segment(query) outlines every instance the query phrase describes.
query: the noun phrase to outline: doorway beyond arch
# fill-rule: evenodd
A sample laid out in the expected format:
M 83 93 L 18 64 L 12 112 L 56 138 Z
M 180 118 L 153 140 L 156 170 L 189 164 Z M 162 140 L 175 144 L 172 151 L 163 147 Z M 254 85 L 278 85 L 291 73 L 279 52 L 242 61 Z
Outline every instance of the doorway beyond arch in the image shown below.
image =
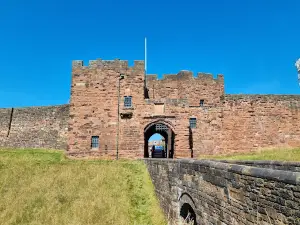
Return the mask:
M 164 158 L 173 158 L 174 156 L 175 135 L 175 133 L 172 127 L 167 123 L 163 121 L 157 121 L 149 124 L 145 127 L 144 132 L 144 158 L 148 158 L 151 156 L 150 149 L 148 144 L 150 137 L 154 134 L 159 134 L 164 138 L 165 142 L 165 151 Z

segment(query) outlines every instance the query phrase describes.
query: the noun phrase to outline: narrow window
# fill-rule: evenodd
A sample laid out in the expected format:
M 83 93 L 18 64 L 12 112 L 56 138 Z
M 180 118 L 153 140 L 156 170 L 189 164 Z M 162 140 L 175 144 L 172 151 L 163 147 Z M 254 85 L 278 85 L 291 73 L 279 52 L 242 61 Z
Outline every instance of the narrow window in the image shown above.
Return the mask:
M 204 99 L 200 100 L 200 107 L 203 107 L 204 105 L 204 100 L 202 100 Z
M 94 148 L 99 148 L 99 136 L 92 136 L 91 141 L 91 147 Z
M 125 96 L 124 99 L 124 107 L 127 108 L 131 108 L 132 106 L 132 97 L 130 96 Z
M 191 130 L 193 128 L 196 128 L 196 118 L 190 118 L 189 120 Z

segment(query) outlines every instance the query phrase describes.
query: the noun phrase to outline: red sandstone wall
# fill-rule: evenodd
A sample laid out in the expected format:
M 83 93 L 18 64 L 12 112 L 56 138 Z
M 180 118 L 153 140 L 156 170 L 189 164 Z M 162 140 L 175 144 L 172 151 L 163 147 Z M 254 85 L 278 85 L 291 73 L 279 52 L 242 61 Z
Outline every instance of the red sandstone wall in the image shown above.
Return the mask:
M 133 118 L 119 118 L 119 157 L 124 158 L 141 158 L 144 154 L 144 130 L 150 123 L 161 122 L 167 124 L 175 133 L 175 157 L 197 157 L 202 154 L 222 154 L 237 151 L 248 151 L 259 148 L 285 146 L 300 146 L 298 106 L 300 101 L 300 96 L 256 96 L 224 95 L 224 82 L 222 74 L 215 80 L 211 75 L 199 73 L 197 78 L 193 77 L 191 72 L 183 71 L 176 75 L 167 75 L 161 80 L 157 80 L 155 75 L 147 75 L 147 83 L 149 99 L 144 99 L 144 61 L 135 61 L 134 67 L 128 67 L 127 61 L 108 61 L 96 60 L 90 62 L 90 66 L 83 66 L 81 61 L 74 61 L 72 71 L 72 85 L 69 126 L 68 153 L 76 155 L 94 155 L 115 158 L 117 148 L 116 142 L 117 138 L 118 120 L 117 108 L 118 104 L 118 78 L 120 74 L 125 74 L 125 79 L 121 81 L 120 94 L 120 114 L 131 112 Z M 91 150 L 91 138 L 94 134 L 100 136 L 100 148 Z M 130 110 L 123 107 L 123 96 L 132 96 L 133 106 Z M 197 117 L 197 128 L 189 129 L 189 117 Z M 164 112 L 158 115 L 154 108 L 157 103 L 164 104 Z M 200 99 L 205 99 L 204 107 L 199 106 Z M 291 103 L 298 104 L 291 108 Z
M 224 96 L 224 80 L 222 75 L 218 75 L 218 79 L 214 79 L 211 74 L 198 73 L 197 77 L 193 76 L 192 72 L 188 71 L 182 71 L 175 75 L 164 75 L 163 80 L 157 80 L 157 75 L 147 75 L 147 85 L 149 92 L 149 97 L 153 104 L 155 102 L 165 102 L 165 112 L 163 120 L 174 125 L 174 129 L 176 134 L 175 145 L 175 156 L 180 158 L 183 157 L 191 157 L 192 154 L 195 157 L 201 153 L 209 152 L 216 149 L 219 149 L 221 128 L 222 119 L 220 117 L 220 113 L 217 109 L 221 106 Z M 189 130 L 189 117 L 196 117 L 198 122 L 196 129 Z M 200 100 L 204 98 L 204 108 L 199 106 Z M 144 123 L 147 124 L 155 119 L 150 119 Z M 153 112 L 153 109 L 149 108 L 149 112 Z
M 197 157 L 202 154 L 222 154 L 236 152 L 244 152 L 262 148 L 273 147 L 300 147 L 300 117 L 299 112 L 300 100 L 300 96 L 268 95 L 226 95 L 224 103 L 220 106 L 216 107 L 190 107 L 186 103 L 184 107 L 176 106 L 166 105 L 166 115 L 170 116 L 172 115 L 176 117 L 175 119 L 166 119 L 175 124 L 176 134 L 176 157 L 188 157 L 193 149 L 193 156 Z M 197 129 L 191 129 L 191 135 L 189 135 L 188 124 L 189 117 L 197 117 Z M 191 138 L 193 143 L 191 146 L 188 138 Z
M 61 150 L 66 149 L 67 129 L 68 129 L 69 105 L 63 105 L 59 106 L 32 107 L 8 109 L 0 109 L 0 147 L 33 148 L 38 148 L 61 149 Z
M 200 99 L 204 100 L 205 105 L 214 106 L 219 105 L 222 100 L 224 93 L 224 82 L 223 75 L 218 75 L 217 79 L 213 78 L 212 74 L 198 73 L 198 77 L 194 77 L 192 72 L 188 71 L 181 71 L 176 75 L 172 75 L 168 74 L 163 76 L 163 79 L 157 81 L 157 75 L 147 75 L 147 85 L 149 92 L 149 99 L 186 99 L 190 106 L 199 106 Z
M 147 75 L 147 85 L 149 97 L 151 99 L 162 99 L 166 98 L 173 99 L 178 99 L 178 86 L 177 75 L 168 74 L 164 75 L 162 80 L 157 80 L 157 75 Z
M 157 117 L 154 112 L 154 104 L 157 100 L 133 99 L 133 109 L 128 110 L 133 112 L 133 119 L 120 119 L 120 157 L 127 158 L 143 157 L 144 145 L 143 130 L 147 125 L 156 121 L 163 121 L 171 125 L 176 134 L 175 145 L 175 157 L 190 157 L 193 149 L 194 157 L 204 154 L 221 154 L 233 152 L 241 152 L 268 147 L 300 147 L 299 101 L 300 96 L 266 95 L 225 95 L 224 105 L 217 107 L 189 107 L 186 100 L 160 100 L 165 103 L 165 114 Z M 66 145 L 66 133 L 69 105 L 49 107 L 34 107 L 15 109 L 12 114 L 12 109 L 0 109 L 0 146 L 13 147 L 36 147 L 64 149 Z M 86 124 L 86 120 L 81 120 L 84 122 L 76 129 L 85 129 L 80 134 L 87 136 L 85 151 L 90 151 L 90 135 L 98 133 L 103 136 L 100 139 L 100 150 L 94 153 L 115 156 L 116 152 L 116 119 L 109 122 L 109 116 L 117 113 L 116 108 L 108 113 L 106 118 L 100 114 L 96 117 L 90 117 L 91 126 L 81 126 Z M 190 117 L 197 117 L 197 128 L 192 130 L 190 135 L 188 122 Z M 133 85 L 130 89 L 135 89 L 135 82 L 129 84 L 123 83 L 121 96 L 126 94 L 127 87 Z M 106 107 L 103 103 L 102 112 L 113 108 L 109 103 Z M 98 106 L 90 103 L 94 109 L 101 110 L 101 98 Z M 132 95 L 141 96 L 142 89 L 137 89 Z M 77 113 L 83 117 L 89 112 L 85 109 Z M 121 112 L 128 111 L 122 107 L 123 102 L 121 99 Z M 11 114 L 13 116 L 9 127 Z M 192 145 L 189 144 L 192 137 Z M 83 151 L 79 147 L 77 151 Z M 80 138 L 76 139 L 80 143 Z
M 142 121 L 142 130 L 148 125 L 157 122 L 162 122 L 168 125 L 174 132 L 176 134 L 175 139 L 175 157 L 190 157 L 191 153 L 189 146 L 189 123 L 187 106 L 187 101 L 183 100 L 175 99 L 171 100 L 167 99 L 163 99 L 159 101 L 150 99 L 145 101 L 147 102 L 144 107 L 145 111 L 145 116 Z M 155 113 L 154 107 L 154 103 L 158 103 L 156 102 L 165 103 L 165 110 L 163 114 L 157 115 Z
M 144 63 L 136 60 L 133 67 L 128 67 L 128 62 L 119 60 L 109 61 L 95 60 L 90 62 L 88 66 L 83 66 L 83 61 L 77 61 L 73 62 L 72 75 L 72 88 L 70 110 L 68 149 L 69 154 L 86 154 L 83 152 L 88 152 L 92 155 L 98 155 L 112 157 L 116 157 L 116 139 L 118 127 L 118 79 L 121 73 L 125 75 L 125 79 L 120 81 L 120 113 L 130 112 L 134 114 L 131 119 L 119 119 L 119 126 L 120 134 L 119 143 L 120 157 L 134 158 L 143 156 L 142 135 L 143 135 L 139 125 L 139 121 L 141 117 L 141 111 L 143 111 L 144 93 Z M 91 149 L 91 135 L 99 136 L 100 144 L 99 149 Z M 124 109 L 124 96 L 132 96 L 133 109 Z
M 188 115 L 197 117 L 197 128 L 192 130 L 194 156 L 196 157 L 202 154 L 223 154 L 235 152 L 244 152 L 262 148 L 283 147 L 300 147 L 300 116 L 299 112 L 300 100 L 300 96 L 278 95 L 226 95 L 222 106 L 216 107 L 190 108 Z
M 197 157 L 201 154 L 206 154 L 219 152 L 223 146 L 221 142 L 222 138 L 222 129 L 223 117 L 221 107 L 201 107 L 197 108 L 190 108 L 188 115 L 188 118 L 193 117 L 197 117 L 197 128 L 191 130 L 191 137 L 193 141 L 193 147 L 192 145 L 193 153 L 193 157 Z
M 272 147 L 300 147 L 300 116 L 299 112 L 300 100 L 300 96 L 276 95 L 226 95 L 226 97 L 223 113 L 224 117 L 222 131 L 222 152 L 231 152 L 235 151 L 242 152 L 259 148 Z
M 188 99 L 190 106 L 199 106 L 200 99 L 204 99 L 204 104 L 208 106 L 215 106 L 219 105 L 224 94 L 224 81 L 222 75 L 218 75 L 218 79 L 214 79 L 212 75 L 210 74 L 198 73 L 198 77 L 194 78 L 192 72 L 186 71 L 177 74 L 182 78 L 178 80 L 178 97 L 182 99 Z

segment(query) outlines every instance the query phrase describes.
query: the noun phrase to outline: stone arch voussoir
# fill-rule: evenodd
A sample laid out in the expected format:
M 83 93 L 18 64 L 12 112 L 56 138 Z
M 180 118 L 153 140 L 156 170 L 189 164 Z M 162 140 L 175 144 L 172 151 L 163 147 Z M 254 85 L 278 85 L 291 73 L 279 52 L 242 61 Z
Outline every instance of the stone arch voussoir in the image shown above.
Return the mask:
M 145 132 L 154 125 L 158 123 L 160 123 L 164 124 L 170 128 L 174 133 L 175 134 L 176 134 L 175 129 L 175 127 L 171 121 L 163 119 L 157 119 L 152 121 L 148 123 L 147 123 L 144 129 L 144 133 Z
M 182 193 L 180 197 L 179 198 L 179 204 L 180 208 L 184 203 L 187 203 L 191 205 L 193 207 L 191 208 L 197 209 L 196 205 L 192 197 L 187 193 Z

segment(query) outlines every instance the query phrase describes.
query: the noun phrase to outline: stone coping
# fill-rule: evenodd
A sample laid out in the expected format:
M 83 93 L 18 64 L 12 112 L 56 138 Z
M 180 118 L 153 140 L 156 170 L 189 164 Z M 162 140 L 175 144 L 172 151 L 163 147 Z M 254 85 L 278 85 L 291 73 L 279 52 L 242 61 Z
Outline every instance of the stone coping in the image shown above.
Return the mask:
M 204 166 L 212 168 L 235 173 L 243 175 L 261 178 L 271 180 L 283 182 L 289 184 L 300 185 L 300 172 L 295 172 L 282 170 L 278 170 L 267 168 L 254 167 L 250 166 L 234 164 L 217 161 L 209 160 L 204 160 L 182 159 L 159 159 L 147 158 L 149 159 L 144 159 L 145 161 L 164 162 L 168 163 L 189 164 Z
M 292 161 L 283 161 L 265 160 L 219 160 L 211 159 L 211 161 L 215 161 L 227 163 L 242 164 L 260 165 L 280 166 L 285 166 L 300 167 L 300 162 Z

